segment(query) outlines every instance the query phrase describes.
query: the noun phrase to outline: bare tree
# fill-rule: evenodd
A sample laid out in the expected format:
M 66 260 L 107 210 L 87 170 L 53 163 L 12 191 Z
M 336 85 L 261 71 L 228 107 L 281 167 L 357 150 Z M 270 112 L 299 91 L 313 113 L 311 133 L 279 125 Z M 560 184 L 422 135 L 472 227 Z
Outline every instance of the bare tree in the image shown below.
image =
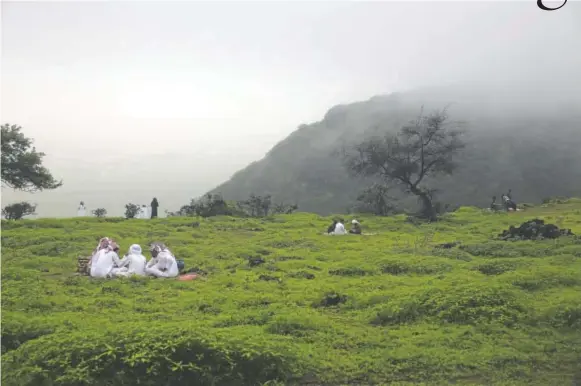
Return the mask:
M 422 185 L 426 177 L 452 173 L 456 167 L 455 156 L 466 146 L 461 137 L 463 130 L 449 128 L 446 109 L 424 116 L 423 109 L 418 118 L 402 128 L 396 135 L 387 134 L 382 138 L 374 138 L 367 140 L 356 146 L 351 152 L 343 151 L 345 165 L 354 175 L 370 177 L 379 177 L 388 184 L 395 183 L 404 188 L 406 192 L 417 196 L 421 203 L 421 217 L 431 220 L 436 220 L 436 214 L 432 201 L 434 191 Z

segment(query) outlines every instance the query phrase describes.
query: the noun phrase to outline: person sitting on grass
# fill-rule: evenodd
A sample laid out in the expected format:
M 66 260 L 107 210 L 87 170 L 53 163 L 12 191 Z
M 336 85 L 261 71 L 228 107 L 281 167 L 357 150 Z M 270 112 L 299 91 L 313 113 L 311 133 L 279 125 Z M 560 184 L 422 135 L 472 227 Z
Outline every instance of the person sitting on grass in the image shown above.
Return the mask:
M 333 220 L 333 223 L 329 226 L 327 230 L 327 234 L 331 234 L 334 233 L 336 226 L 338 221 L 337 220 Z
M 344 225 L 343 224 L 344 220 L 343 219 L 339 219 L 339 221 L 337 221 L 334 231 L 334 234 L 337 235 L 344 235 L 347 233 Z
M 352 226 L 350 230 L 349 231 L 350 234 L 354 234 L 361 235 L 362 233 L 361 227 L 359 222 L 357 220 L 353 219 L 351 223 L 352 223 Z
M 102 238 L 100 241 L 96 249 L 97 252 L 91 257 L 90 276 L 92 277 L 103 278 L 110 277 L 112 270 L 113 272 L 114 267 L 120 264 L 120 260 L 117 253 L 119 246 L 112 240 L 108 238 Z
M 177 262 L 174 256 L 164 244 L 159 243 L 155 243 L 150 246 L 150 251 L 152 255 L 152 259 L 147 264 L 145 270 L 146 274 L 157 277 L 169 278 L 172 277 L 177 277 L 179 273 Z
M 128 254 L 122 259 L 117 267 L 112 269 L 111 276 L 122 277 L 127 277 L 131 275 L 145 276 L 146 257 L 142 255 L 142 251 L 141 247 L 137 244 L 133 244 L 129 249 Z

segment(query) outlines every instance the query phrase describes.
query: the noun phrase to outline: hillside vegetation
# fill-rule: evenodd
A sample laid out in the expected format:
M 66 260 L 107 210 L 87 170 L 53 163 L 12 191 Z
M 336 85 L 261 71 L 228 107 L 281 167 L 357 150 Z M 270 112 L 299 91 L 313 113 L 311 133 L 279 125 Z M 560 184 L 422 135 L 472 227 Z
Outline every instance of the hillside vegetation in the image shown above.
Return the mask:
M 524 90 L 520 87 L 474 87 L 464 86 L 434 88 L 374 97 L 367 101 L 332 107 L 320 122 L 300 126 L 296 131 L 280 142 L 262 159 L 239 171 L 228 181 L 215 188 L 212 192 L 219 192 L 228 200 L 243 200 L 251 194 L 272 195 L 274 200 L 298 205 L 301 210 L 323 214 L 345 211 L 353 205 L 358 194 L 372 181 L 352 178 L 335 151 L 344 147 L 348 148 L 368 138 L 390 132 L 394 133 L 419 114 L 422 106 L 428 112 L 449 106 L 448 113 L 451 121 L 460 121 L 467 132 L 466 138 L 467 146 L 459 158 L 460 168 L 450 177 L 427 180 L 427 185 L 438 190 L 437 201 L 453 205 L 488 205 L 493 195 L 499 196 L 511 188 L 519 202 L 541 202 L 545 197 L 577 195 L 581 187 L 581 114 L 573 102 L 560 103 L 563 98 L 553 95 L 549 98 L 536 90 Z M 400 205 L 406 209 L 415 208 L 416 200 L 399 194 Z
M 366 235 L 328 236 L 322 234 L 332 219 L 304 213 L 255 219 L 212 217 L 207 219 L 179 217 L 147 221 L 101 218 L 2 222 L 2 384 L 6 386 L 67 385 L 204 385 L 345 384 L 427 384 L 568 385 L 581 378 L 581 237 L 572 236 L 540 241 L 497 241 L 496 236 L 504 229 L 538 217 L 581 235 L 581 199 L 509 213 L 494 213 L 466 206 L 433 224 L 415 225 L 401 217 L 359 217 Z M 117 239 L 124 251 L 133 243 L 165 242 L 188 268 L 197 268 L 201 278 L 189 281 L 140 278 L 102 281 L 74 275 L 77 255 L 88 254 L 103 235 Z M 461 241 L 460 246 L 447 249 L 437 245 Z

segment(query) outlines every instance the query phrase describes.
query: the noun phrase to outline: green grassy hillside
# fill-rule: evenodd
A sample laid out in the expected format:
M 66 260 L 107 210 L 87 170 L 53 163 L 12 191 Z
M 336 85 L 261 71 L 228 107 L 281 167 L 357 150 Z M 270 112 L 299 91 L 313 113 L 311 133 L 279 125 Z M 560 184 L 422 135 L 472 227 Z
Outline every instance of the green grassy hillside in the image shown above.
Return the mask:
M 436 224 L 415 226 L 401 217 L 360 219 L 365 231 L 376 235 L 335 237 L 322 235 L 331 219 L 311 214 L 296 214 L 263 219 L 214 218 L 172 218 L 147 221 L 106 218 L 2 222 L 2 385 L 233 385 L 313 383 L 326 384 L 444 384 L 569 385 L 581 378 L 581 238 L 576 236 L 544 241 L 495 242 L 494 237 L 504 229 L 537 216 L 581 235 L 581 199 L 512 213 L 490 213 L 474 208 L 462 208 Z M 132 244 L 163 240 L 188 268 L 197 267 L 203 274 L 201 279 L 185 282 L 157 279 L 119 279 L 103 281 L 73 275 L 78 254 L 88 254 L 101 236 L 118 238 L 124 251 Z M 459 240 L 463 245 L 449 249 L 436 248 L 437 244 Z M 265 263 L 251 265 L 261 257 Z

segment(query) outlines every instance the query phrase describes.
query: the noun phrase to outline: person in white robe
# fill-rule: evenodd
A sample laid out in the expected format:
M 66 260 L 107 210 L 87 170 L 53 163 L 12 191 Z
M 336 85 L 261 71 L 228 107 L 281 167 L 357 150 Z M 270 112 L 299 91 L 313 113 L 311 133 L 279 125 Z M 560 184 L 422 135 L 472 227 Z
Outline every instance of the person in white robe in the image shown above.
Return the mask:
M 85 205 L 83 201 L 81 201 L 78 209 L 77 216 L 80 217 L 85 217 L 86 215 L 86 209 Z
M 142 248 L 137 244 L 133 244 L 129 249 L 128 253 L 120 262 L 116 268 L 111 271 L 111 276 L 120 277 L 127 277 L 132 275 L 145 276 L 145 268 L 147 261 L 146 257 L 142 255 Z
M 147 264 L 145 270 L 148 275 L 164 278 L 178 277 L 179 271 L 176 259 L 166 246 L 160 243 L 155 243 L 150 246 L 150 251 L 152 255 L 152 259 Z
M 146 206 L 146 219 L 151 219 L 151 206 Z
M 343 220 L 339 220 L 335 226 L 334 234 L 337 235 L 343 235 L 347 234 L 345 227 L 343 223 Z
M 108 238 L 103 238 L 99 244 L 96 253 L 92 256 L 90 264 L 90 276 L 92 277 L 103 278 L 110 277 L 111 273 L 115 266 L 119 266 L 121 262 L 117 254 L 119 247 L 114 241 Z
M 138 219 L 146 219 L 146 209 L 145 205 L 142 205 L 139 209 Z

